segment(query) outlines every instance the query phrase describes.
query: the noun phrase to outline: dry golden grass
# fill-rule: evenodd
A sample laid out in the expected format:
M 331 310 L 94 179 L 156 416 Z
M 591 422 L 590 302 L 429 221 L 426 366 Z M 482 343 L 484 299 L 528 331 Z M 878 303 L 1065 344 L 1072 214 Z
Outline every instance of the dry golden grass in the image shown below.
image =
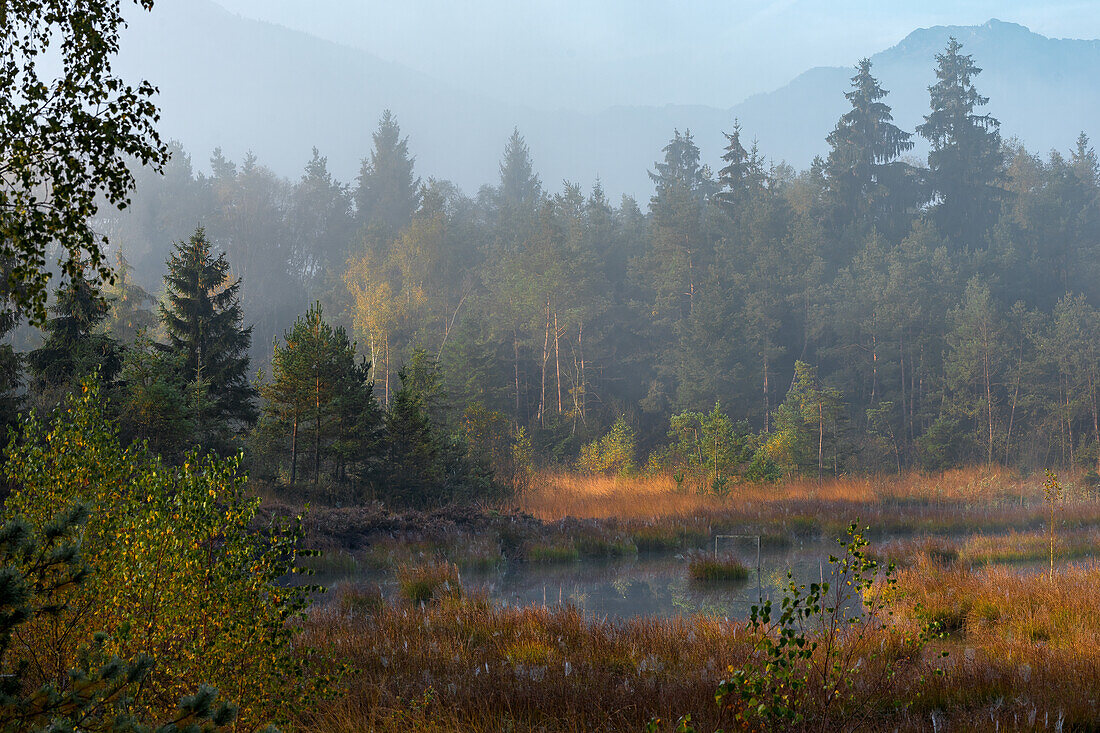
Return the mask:
M 536 730 L 557 733 L 642 730 L 653 715 L 668 720 L 689 711 L 699 730 L 710 731 L 718 722 L 713 693 L 727 666 L 745 664 L 751 636 L 743 624 L 702 617 L 609 622 L 570 608 L 501 608 L 477 598 L 454 598 L 420 607 L 356 598 L 313 609 L 304 641 L 322 658 L 354 667 L 342 696 L 304 714 L 300 722 L 304 730 L 329 732 L 422 730 L 443 733 Z M 862 648 L 892 649 L 929 619 L 939 621 L 948 635 L 915 660 L 903 656 L 867 657 L 852 674 L 852 701 L 823 719 L 813 693 L 805 702 L 806 722 L 795 730 L 928 730 L 933 722 L 949 730 L 1092 730 L 1096 719 L 1096 690 L 1100 688 L 1100 564 L 1063 568 L 1050 583 L 1044 575 L 1003 568 L 973 569 L 965 565 L 923 562 L 902 571 L 889 599 L 897 629 L 870 629 Z M 943 676 L 932 674 L 932 661 L 940 649 L 948 650 Z M 884 676 L 882 665 L 896 658 L 895 675 Z
M 314 648 L 354 667 L 345 696 L 329 703 L 302 722 L 307 730 L 330 733 L 361 731 L 427 731 L 475 733 L 510 730 L 536 730 L 551 733 L 579 733 L 583 731 L 642 731 L 654 715 L 669 720 L 689 711 L 701 730 L 713 730 L 719 719 L 714 700 L 715 687 L 730 665 L 742 666 L 750 653 L 750 634 L 743 625 L 705 617 L 608 622 L 572 608 L 503 608 L 470 598 L 415 608 L 394 604 L 351 613 L 340 602 L 314 611 L 308 625 L 307 642 Z M 855 688 L 865 701 L 886 694 L 907 695 L 905 688 L 884 688 L 873 664 L 866 664 Z M 925 669 L 909 664 L 901 678 L 911 686 Z
M 867 505 L 889 502 L 957 503 L 1010 505 L 1038 501 L 1042 499 L 1041 476 L 1024 477 L 1006 470 L 980 467 L 954 470 L 932 476 L 916 473 L 875 477 L 841 477 L 822 480 L 797 479 L 771 484 L 745 483 L 733 485 L 724 497 L 678 490 L 675 481 L 667 475 L 626 477 L 622 478 L 554 472 L 539 473 L 519 501 L 518 508 L 546 521 L 555 521 L 565 517 L 651 520 L 728 511 L 732 508 L 802 502 Z M 1070 497 L 1081 498 L 1080 490 Z
M 336 604 L 313 612 L 307 638 L 312 647 L 354 667 L 345 696 L 328 703 L 302 722 L 308 731 L 457 731 L 538 730 L 553 732 L 642 730 L 648 718 L 692 712 L 700 730 L 711 730 L 717 721 L 712 694 L 727 665 L 742 665 L 748 654 L 746 627 L 703 617 L 611 623 L 584 615 L 575 609 L 498 608 L 476 598 L 417 608 L 373 604 L 364 612 L 340 610 L 349 604 Z M 932 674 L 928 663 L 905 663 L 884 687 L 882 673 L 871 664 L 859 666 L 853 686 L 859 723 L 841 713 L 822 725 L 810 700 L 805 729 L 927 730 L 933 716 L 951 729 L 1088 729 L 1095 717 L 1095 690 L 1100 688 L 1100 567 L 1067 568 L 1051 585 L 1043 578 L 1002 569 L 977 571 L 931 566 L 904 571 L 893 603 L 903 627 L 936 618 L 952 633 L 935 647 L 948 649 L 943 678 Z M 872 646 L 889 646 L 896 637 L 885 631 L 872 633 Z

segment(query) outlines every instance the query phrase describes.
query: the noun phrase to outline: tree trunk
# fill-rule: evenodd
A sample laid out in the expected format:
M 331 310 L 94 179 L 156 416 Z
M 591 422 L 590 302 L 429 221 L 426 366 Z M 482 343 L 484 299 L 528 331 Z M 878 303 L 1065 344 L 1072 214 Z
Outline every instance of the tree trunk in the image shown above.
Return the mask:
M 561 333 L 558 323 L 558 317 L 555 311 L 554 318 L 554 328 L 555 336 L 554 347 L 556 367 L 557 395 L 557 410 L 560 417 L 563 410 L 562 398 L 561 381 L 560 354 L 560 348 L 559 344 Z
M 901 406 L 903 419 L 902 432 L 902 438 L 908 438 L 909 432 L 909 417 L 906 393 L 905 357 L 904 338 L 899 335 L 899 358 L 900 374 Z M 897 454 L 897 440 L 895 437 L 895 451 Z M 898 459 L 900 474 L 900 456 Z
M 877 335 L 875 325 L 874 315 L 872 315 L 873 326 L 871 335 L 872 343 L 872 385 L 870 397 L 870 406 L 873 407 L 875 403 L 877 391 L 877 364 L 878 360 L 877 347 Z
M 989 357 L 987 352 L 983 360 L 983 368 L 987 407 L 988 431 L 988 441 L 987 464 L 992 465 L 994 442 L 992 412 L 992 406 Z
M 586 426 L 586 406 L 587 396 L 586 365 L 583 350 L 583 323 L 580 323 L 578 333 L 578 349 L 580 361 L 580 400 L 579 398 L 581 420 Z
M 550 309 L 550 303 L 548 298 L 545 308 L 545 316 L 546 314 L 544 337 L 544 346 L 541 365 L 541 376 L 540 399 L 538 413 L 538 421 L 540 425 L 544 425 L 545 406 L 546 396 L 546 375 L 549 356 Z
M 766 355 L 763 360 L 763 394 L 764 416 L 764 433 L 767 434 L 770 432 L 770 415 L 769 392 L 769 364 Z
M 1089 371 L 1088 378 L 1088 383 L 1094 431 L 1094 439 L 1098 448 L 1097 463 L 1097 469 L 1100 473 L 1100 415 L 1098 415 L 1098 408 L 1093 374 Z
M 390 393 L 389 389 L 390 373 L 390 354 L 388 333 L 387 332 L 383 344 L 385 360 L 384 391 L 384 398 L 385 406 L 388 407 L 390 402 Z
M 823 407 L 823 403 L 819 401 L 818 405 L 819 417 L 819 439 L 818 462 L 818 479 L 821 480 L 823 471 L 823 436 L 824 432 Z
M 1069 381 L 1067 377 L 1066 398 L 1066 421 L 1068 438 L 1069 460 L 1069 465 L 1072 466 L 1075 464 L 1075 452 L 1073 431 L 1072 418 L 1073 417 L 1070 396 Z
M 296 411 L 293 418 L 292 429 L 291 458 L 292 464 L 290 484 L 293 486 L 296 480 L 297 445 L 297 438 L 299 421 L 299 417 Z
M 317 373 L 315 376 L 315 395 L 314 436 L 314 465 L 313 482 L 315 486 L 318 482 L 319 477 L 321 421 L 320 404 L 320 377 Z
M 1010 459 L 1011 443 L 1011 438 L 1014 426 L 1014 416 L 1018 401 L 1018 396 L 1020 388 L 1021 377 L 1018 371 L 1010 412 L 1010 418 L 1007 430 L 1005 450 L 1005 463 L 1008 464 Z
M 520 420 L 520 386 L 518 366 L 519 362 L 518 347 L 518 334 L 514 327 L 513 332 L 514 362 L 515 396 L 515 418 L 517 422 Z

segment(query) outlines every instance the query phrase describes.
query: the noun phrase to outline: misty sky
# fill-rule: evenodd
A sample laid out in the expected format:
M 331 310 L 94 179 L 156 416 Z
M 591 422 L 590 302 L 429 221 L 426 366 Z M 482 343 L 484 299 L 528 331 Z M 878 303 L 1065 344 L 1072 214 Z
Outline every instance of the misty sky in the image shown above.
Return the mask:
M 915 27 L 979 24 L 993 17 L 1022 24 L 1051 37 L 1100 38 L 1100 1 L 1082 2 L 919 0 L 687 0 L 466 0 L 216 0 L 226 8 L 249 17 L 266 20 L 359 48 L 477 93 L 542 108 L 593 110 L 620 104 L 700 103 L 725 108 L 756 92 L 773 90 L 810 66 L 847 65 L 896 43 Z

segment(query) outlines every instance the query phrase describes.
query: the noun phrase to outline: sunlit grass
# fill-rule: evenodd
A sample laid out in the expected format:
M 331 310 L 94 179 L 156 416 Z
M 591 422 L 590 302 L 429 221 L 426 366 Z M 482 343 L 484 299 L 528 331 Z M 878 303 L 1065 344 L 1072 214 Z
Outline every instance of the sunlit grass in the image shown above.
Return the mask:
M 675 481 L 668 475 L 621 477 L 593 476 L 573 473 L 547 472 L 538 474 L 518 502 L 518 508 L 541 519 L 553 521 L 567 517 L 589 518 L 648 519 L 695 516 L 701 513 L 719 513 L 746 506 L 763 507 L 802 502 L 860 505 L 895 504 L 913 511 L 945 503 L 997 506 L 1009 509 L 1033 504 L 1042 499 L 1042 477 L 1025 477 L 1007 470 L 980 467 L 953 470 L 931 476 L 914 472 L 899 475 L 828 478 L 819 482 L 815 479 L 793 479 L 771 484 L 745 482 L 734 484 L 725 496 L 678 490 Z M 1073 499 L 1079 501 L 1093 498 L 1088 487 L 1073 485 Z
M 345 694 L 327 702 L 301 722 L 304 731 L 419 730 L 453 733 L 540 729 L 551 733 L 643 730 L 651 716 L 671 718 L 690 711 L 701 731 L 714 722 L 713 688 L 729 667 L 743 664 L 751 652 L 745 624 L 700 616 L 611 622 L 572 608 L 502 608 L 476 596 L 444 594 L 423 605 L 381 601 L 375 591 L 349 586 L 336 589 L 329 603 L 311 611 L 305 640 L 318 659 L 354 666 L 355 673 L 346 677 Z M 887 592 L 899 630 L 871 630 L 876 648 L 887 650 L 906 645 L 922 623 L 938 621 L 948 636 L 932 643 L 921 663 L 903 665 L 886 689 L 872 659 L 864 659 L 853 674 L 850 693 L 874 710 L 867 729 L 926 730 L 933 714 L 946 729 L 1056 729 L 1087 729 L 1095 719 L 1095 691 L 1100 683 L 1100 564 L 1062 567 L 1051 583 L 1044 574 L 1007 567 L 974 567 L 962 562 L 933 562 L 925 555 L 899 573 L 897 586 Z M 932 673 L 932 663 L 938 650 L 948 650 L 942 678 Z M 839 715 L 828 730 L 846 730 L 851 722 Z

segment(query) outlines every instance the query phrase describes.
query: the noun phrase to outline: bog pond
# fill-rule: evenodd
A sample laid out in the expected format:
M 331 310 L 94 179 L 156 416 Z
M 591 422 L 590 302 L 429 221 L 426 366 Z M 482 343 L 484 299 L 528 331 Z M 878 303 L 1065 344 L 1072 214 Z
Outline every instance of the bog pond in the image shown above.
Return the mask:
M 736 619 L 748 617 L 751 606 L 769 597 L 778 603 L 788 583 L 788 569 L 798 584 L 831 580 L 829 557 L 843 551 L 835 541 L 810 539 L 780 547 L 761 547 L 758 574 L 756 542 L 727 542 L 719 549 L 722 557 L 734 557 L 750 569 L 747 578 L 738 581 L 700 582 L 689 578 L 688 557 L 683 553 L 641 553 L 620 558 L 552 564 L 504 562 L 490 569 L 461 571 L 462 585 L 472 592 L 483 592 L 495 603 L 519 607 L 571 605 L 593 616 L 610 618 L 653 617 L 700 614 Z M 325 574 L 312 579 L 331 588 L 347 582 L 377 585 L 386 597 L 398 594 L 394 570 L 363 571 L 350 575 Z

